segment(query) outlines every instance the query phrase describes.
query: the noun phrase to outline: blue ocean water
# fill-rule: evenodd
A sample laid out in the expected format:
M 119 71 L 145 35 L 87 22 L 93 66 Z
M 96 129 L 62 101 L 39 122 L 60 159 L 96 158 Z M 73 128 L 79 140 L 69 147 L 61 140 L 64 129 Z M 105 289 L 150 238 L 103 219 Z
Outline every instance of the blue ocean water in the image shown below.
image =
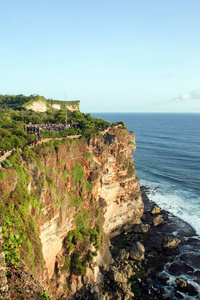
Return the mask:
M 129 131 L 135 132 L 136 136 L 136 144 L 137 148 L 133 155 L 137 174 L 140 179 L 140 184 L 149 188 L 149 198 L 154 201 L 163 209 L 165 209 L 192 225 L 196 231 L 200 236 L 200 114 L 154 114 L 132 113 L 92 113 L 92 117 L 99 117 L 111 122 L 118 121 L 124 121 Z

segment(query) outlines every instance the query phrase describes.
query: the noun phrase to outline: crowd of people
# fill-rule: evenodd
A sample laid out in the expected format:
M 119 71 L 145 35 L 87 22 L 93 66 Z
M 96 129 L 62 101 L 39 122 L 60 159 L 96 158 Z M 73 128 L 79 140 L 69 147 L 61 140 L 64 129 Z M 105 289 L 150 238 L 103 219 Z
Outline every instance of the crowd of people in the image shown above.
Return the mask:
M 30 124 L 26 127 L 27 133 L 32 132 L 34 133 L 37 132 L 39 133 L 41 130 L 46 130 L 54 132 L 57 132 L 61 130 L 65 129 L 65 125 L 63 124 Z

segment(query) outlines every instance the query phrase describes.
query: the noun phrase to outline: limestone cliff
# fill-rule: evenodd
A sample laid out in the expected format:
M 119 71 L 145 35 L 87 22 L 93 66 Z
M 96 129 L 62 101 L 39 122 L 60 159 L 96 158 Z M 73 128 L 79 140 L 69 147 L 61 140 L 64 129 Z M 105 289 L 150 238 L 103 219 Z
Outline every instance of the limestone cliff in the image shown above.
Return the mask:
M 106 243 L 111 232 L 128 223 L 139 223 L 143 212 L 143 203 L 141 198 L 139 181 L 136 175 L 132 154 L 135 149 L 135 135 L 123 128 L 112 127 L 103 135 L 96 135 L 76 140 L 65 139 L 42 144 L 33 149 L 25 148 L 23 152 L 18 152 L 10 158 L 7 170 L 2 168 L 0 180 L 1 214 L 4 222 L 10 219 L 11 223 L 6 230 L 7 238 L 11 229 L 17 234 L 21 235 L 23 239 L 20 254 L 20 262 L 19 266 L 31 271 L 55 299 L 59 299 L 64 294 L 69 296 L 84 285 L 84 279 L 80 277 L 86 273 L 88 280 L 95 281 L 100 277 L 98 266 L 104 262 L 109 261 L 109 253 Z

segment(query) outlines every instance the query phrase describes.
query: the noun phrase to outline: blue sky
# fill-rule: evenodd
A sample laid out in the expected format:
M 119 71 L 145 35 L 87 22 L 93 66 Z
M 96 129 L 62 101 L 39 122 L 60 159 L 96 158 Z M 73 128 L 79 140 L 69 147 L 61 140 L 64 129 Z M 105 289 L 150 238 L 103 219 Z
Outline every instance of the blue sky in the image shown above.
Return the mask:
M 37 94 L 54 99 L 65 100 L 65 92 L 67 100 L 81 100 L 81 111 L 88 112 L 200 112 L 200 0 L 194 0 L 100 0 L 56 0 L 0 0 L 0 34 L 1 38 L 0 57 L 0 94 Z

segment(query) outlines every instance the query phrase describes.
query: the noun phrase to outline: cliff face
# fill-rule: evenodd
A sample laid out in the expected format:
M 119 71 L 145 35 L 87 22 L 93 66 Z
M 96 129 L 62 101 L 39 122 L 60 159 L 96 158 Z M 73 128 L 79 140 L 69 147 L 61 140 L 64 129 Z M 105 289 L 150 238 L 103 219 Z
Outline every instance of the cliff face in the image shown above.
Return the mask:
M 33 150 L 25 149 L 23 153 L 17 153 L 17 164 L 22 167 L 17 169 L 12 167 L 0 170 L 5 174 L 1 180 L 0 194 L 1 198 L 2 217 L 5 219 L 9 216 L 13 223 L 13 228 L 18 225 L 20 219 L 26 230 L 24 237 L 28 243 L 24 243 L 24 247 L 20 254 L 28 269 L 32 271 L 54 297 L 58 299 L 63 294 L 69 295 L 81 288 L 83 284 L 80 275 L 87 274 L 90 281 L 99 279 L 98 265 L 110 259 L 106 244 L 109 234 L 122 225 L 130 223 L 139 223 L 143 212 L 143 203 L 141 198 L 139 182 L 136 176 L 132 155 L 135 148 L 135 140 L 134 133 L 129 132 L 125 129 L 115 127 L 111 129 L 103 136 L 93 136 L 88 139 L 53 141 L 47 144 L 39 145 Z M 15 166 L 14 155 L 10 162 Z M 30 233 L 30 229 L 34 232 L 34 236 Z M 19 209 L 19 216 L 15 213 Z
M 52 108 L 59 110 L 62 108 L 61 105 L 62 104 L 56 103 L 49 104 L 45 99 L 41 99 L 41 100 L 34 101 L 26 107 L 28 108 L 26 109 L 31 109 L 36 112 L 46 112 L 50 107 L 54 107 Z M 71 111 L 74 111 L 79 110 L 80 101 L 74 101 L 74 103 L 72 104 L 67 104 L 67 109 Z M 73 102 L 72 100 L 71 102 Z

